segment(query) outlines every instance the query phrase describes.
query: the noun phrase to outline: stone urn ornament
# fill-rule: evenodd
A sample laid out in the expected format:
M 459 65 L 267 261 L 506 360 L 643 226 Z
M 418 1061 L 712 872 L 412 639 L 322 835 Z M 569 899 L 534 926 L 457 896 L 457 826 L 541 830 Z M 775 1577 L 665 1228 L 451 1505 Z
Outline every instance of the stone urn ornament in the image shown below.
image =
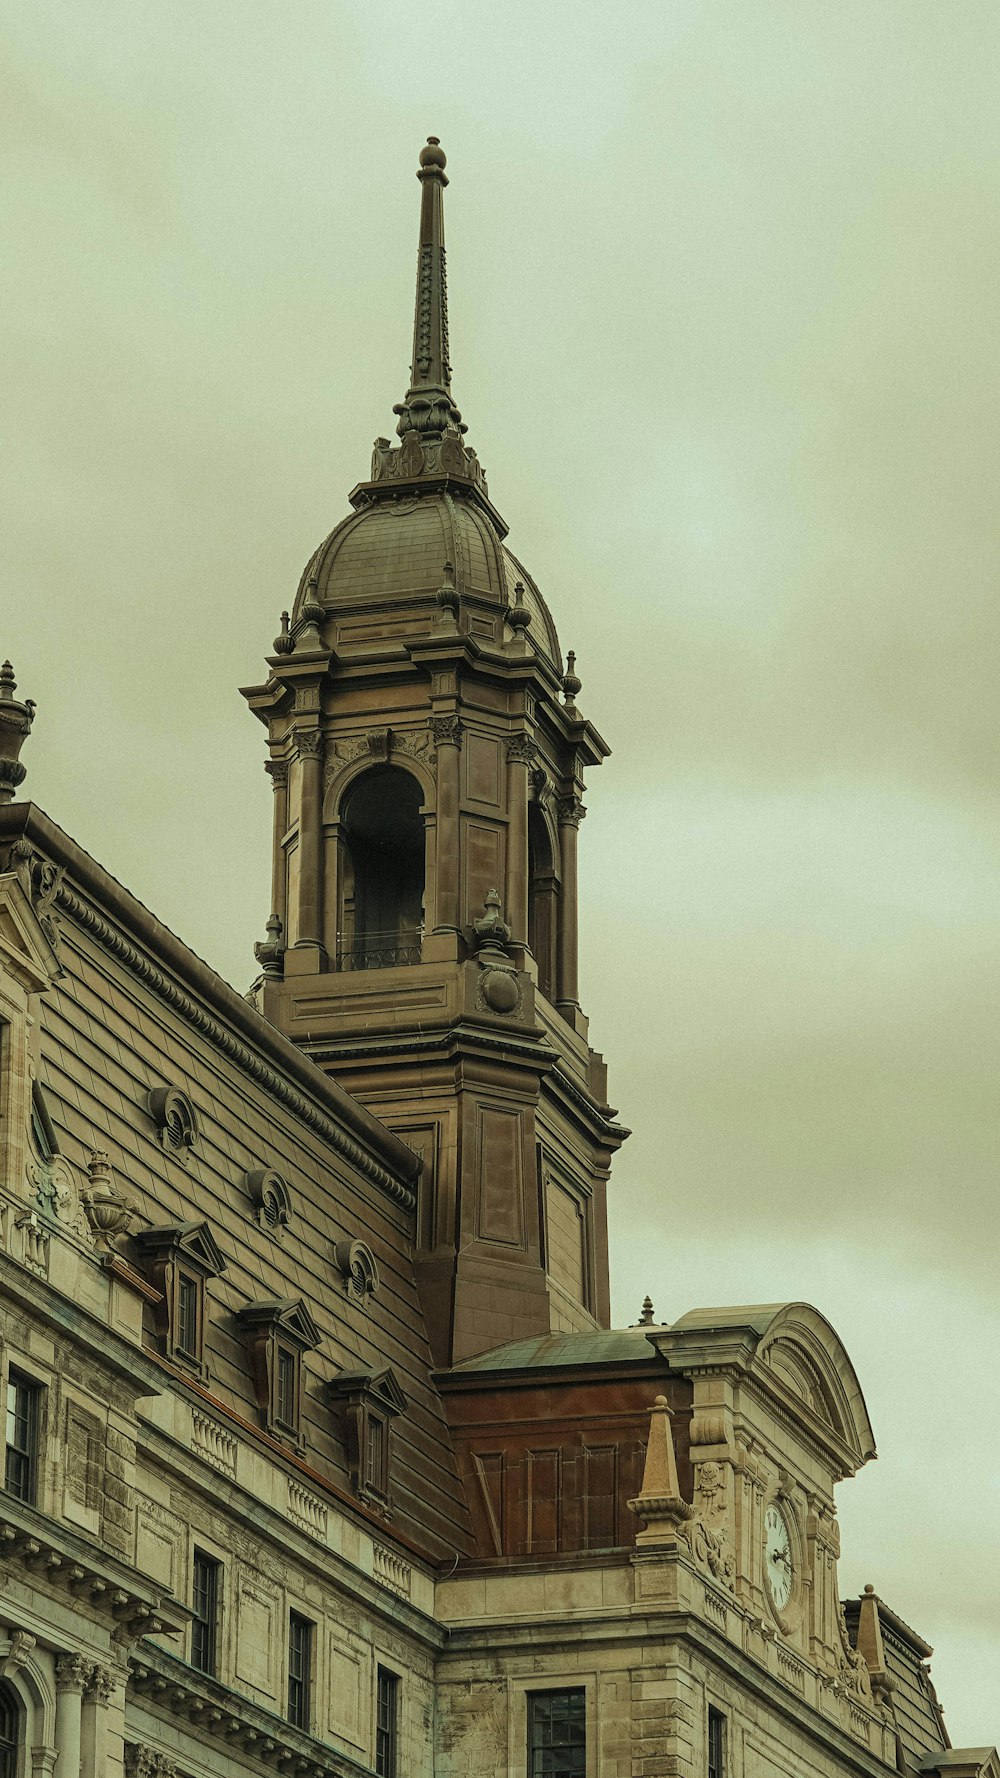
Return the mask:
M 91 1154 L 88 1164 L 89 1183 L 81 1190 L 81 1201 L 96 1247 L 107 1253 L 115 1253 L 114 1241 L 128 1232 L 138 1208 L 137 1202 L 124 1194 L 114 1180 L 108 1155 L 95 1149 Z

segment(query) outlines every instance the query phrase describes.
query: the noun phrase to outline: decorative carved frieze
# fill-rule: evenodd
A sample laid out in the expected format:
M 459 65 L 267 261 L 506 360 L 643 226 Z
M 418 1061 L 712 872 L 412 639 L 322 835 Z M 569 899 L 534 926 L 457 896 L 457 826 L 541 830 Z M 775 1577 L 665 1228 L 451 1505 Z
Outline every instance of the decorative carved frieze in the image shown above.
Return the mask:
M 144 1745 L 134 1744 L 126 1744 L 125 1753 L 125 1768 L 126 1778 L 179 1778 L 178 1768 L 168 1756 Z

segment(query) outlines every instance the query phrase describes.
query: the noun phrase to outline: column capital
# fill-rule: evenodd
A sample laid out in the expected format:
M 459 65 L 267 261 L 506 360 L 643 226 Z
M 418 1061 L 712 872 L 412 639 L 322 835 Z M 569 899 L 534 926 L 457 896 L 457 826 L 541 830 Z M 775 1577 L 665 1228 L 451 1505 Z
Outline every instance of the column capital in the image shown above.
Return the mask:
M 63 1652 L 56 1655 L 55 1669 L 57 1690 L 63 1691 L 82 1690 L 89 1679 L 93 1669 L 93 1663 L 77 1653 Z
M 436 747 L 446 746 L 461 747 L 464 733 L 464 726 L 456 712 L 431 717 L 430 722 L 431 733 Z
M 265 762 L 265 771 L 271 778 L 274 791 L 281 790 L 287 786 L 289 770 L 289 762 L 284 759 L 270 759 Z
M 85 1687 L 85 1696 L 87 1700 L 105 1704 L 109 1703 L 117 1687 L 124 1683 L 125 1673 L 104 1666 L 99 1663 L 93 1663 Z
M 296 728 L 293 735 L 300 758 L 314 758 L 318 760 L 322 755 L 324 738 L 321 730 L 317 728 Z
M 516 733 L 507 737 L 505 745 L 506 757 L 509 764 L 522 764 L 529 767 L 534 764 L 536 757 L 536 747 L 533 739 L 528 733 Z
M 557 809 L 558 825 L 563 826 L 571 826 L 577 829 L 587 813 L 586 808 L 579 796 L 572 794 L 565 796 L 560 796 L 557 800 Z

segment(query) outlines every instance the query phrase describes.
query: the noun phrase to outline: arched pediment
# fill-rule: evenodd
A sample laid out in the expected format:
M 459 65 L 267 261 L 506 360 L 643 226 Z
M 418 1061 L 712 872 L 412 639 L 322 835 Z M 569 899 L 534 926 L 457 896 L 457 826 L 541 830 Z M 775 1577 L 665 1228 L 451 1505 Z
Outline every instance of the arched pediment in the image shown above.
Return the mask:
M 875 1455 L 874 1437 L 860 1383 L 848 1354 L 834 1328 L 815 1308 L 800 1302 L 780 1308 L 760 1340 L 755 1357 L 756 1364 L 768 1370 L 779 1386 L 804 1403 L 848 1447 L 858 1466 Z
M 769 1394 L 797 1415 L 819 1440 L 834 1449 L 846 1473 L 851 1473 L 875 1455 L 875 1442 L 860 1383 L 846 1349 L 831 1324 L 812 1305 L 793 1303 L 694 1310 L 651 1339 L 675 1369 L 690 1372 L 724 1363 L 745 1371 Z

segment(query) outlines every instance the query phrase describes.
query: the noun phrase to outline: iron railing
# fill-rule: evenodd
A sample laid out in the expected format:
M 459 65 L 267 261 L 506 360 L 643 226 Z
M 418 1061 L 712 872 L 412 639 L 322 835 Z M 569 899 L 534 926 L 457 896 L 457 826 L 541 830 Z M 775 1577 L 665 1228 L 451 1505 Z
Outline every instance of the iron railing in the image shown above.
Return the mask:
M 366 939 L 336 953 L 335 965 L 337 970 L 343 972 L 406 966 L 419 964 L 421 960 L 421 946 L 418 938 L 408 943 L 400 943 L 397 935 L 391 935 L 392 942 L 379 942 L 384 935 L 372 934 Z

